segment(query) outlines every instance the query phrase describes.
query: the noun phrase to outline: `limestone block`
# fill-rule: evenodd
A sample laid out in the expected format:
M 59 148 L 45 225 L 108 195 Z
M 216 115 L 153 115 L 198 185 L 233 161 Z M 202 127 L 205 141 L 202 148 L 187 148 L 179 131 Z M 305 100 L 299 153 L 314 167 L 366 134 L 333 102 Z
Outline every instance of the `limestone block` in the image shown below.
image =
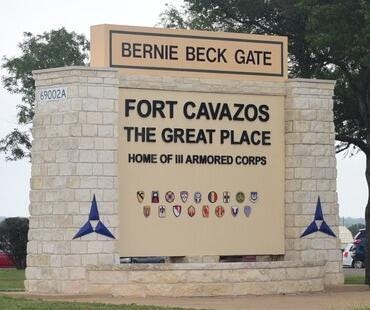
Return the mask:
M 73 137 L 80 137 L 82 134 L 82 126 L 80 125 L 73 125 L 75 126 L 70 126 L 69 129 L 70 135 Z
M 77 201 L 89 201 L 91 200 L 91 196 L 90 191 L 89 189 L 79 189 L 75 191 L 75 196 Z
M 82 110 L 85 111 L 98 111 L 98 100 L 100 99 L 94 98 L 84 98 L 82 102 Z M 80 111 L 79 116 L 81 116 L 82 115 Z M 85 86 L 86 90 L 87 92 L 87 88 Z M 85 115 L 86 115 L 86 113 L 82 114 Z
M 294 132 L 290 133 L 286 133 L 285 136 L 285 140 L 287 144 L 297 144 L 301 142 L 302 141 L 302 137 L 300 133 Z
M 103 166 L 103 175 L 108 176 L 116 176 L 117 174 L 117 168 L 116 164 L 106 163 L 104 163 Z
M 65 294 L 81 294 L 86 293 L 87 286 L 85 280 L 71 280 L 69 281 L 65 281 L 61 282 L 61 292 Z
M 294 177 L 294 169 L 292 168 L 286 168 L 285 171 L 285 178 L 286 180 L 293 179 Z
M 97 162 L 97 152 L 94 150 L 81 150 L 80 153 L 80 161 L 83 162 L 89 163 L 93 162 Z
M 81 266 L 81 256 L 79 255 L 62 255 L 61 258 L 62 262 L 62 266 L 65 267 L 70 267 Z
M 95 98 L 103 98 L 104 96 L 104 90 L 103 92 L 104 87 L 100 86 L 95 86 L 95 85 L 93 86 L 89 86 L 87 87 L 87 91 L 88 97 Z
M 106 163 L 110 163 L 114 161 L 114 153 L 113 151 L 105 150 L 103 151 L 99 151 L 97 152 L 98 156 L 98 162 Z
M 297 203 L 303 203 L 310 202 L 312 200 L 310 196 L 310 193 L 305 191 L 295 191 L 293 197 L 293 201 Z
M 85 176 L 80 178 L 80 187 L 81 189 L 86 188 L 88 189 L 95 188 L 97 187 L 98 183 L 97 184 L 98 178 L 95 176 Z
M 97 254 L 84 254 L 82 255 L 81 256 L 82 264 L 83 266 L 92 265 L 96 265 L 98 261 L 98 259 Z
M 98 136 L 103 137 L 110 137 L 114 136 L 114 126 L 110 125 L 100 125 L 102 126 L 98 126 Z
M 331 274 L 325 274 L 324 281 L 325 286 L 329 287 L 332 286 L 342 285 L 344 282 L 344 277 L 343 273 L 335 273 Z
M 82 254 L 87 253 L 87 241 L 79 240 L 74 240 L 72 241 L 71 242 L 71 254 Z
M 114 186 L 114 178 L 112 177 L 99 177 L 97 187 L 100 188 L 113 188 Z
M 98 176 L 103 175 L 103 164 L 97 163 L 98 164 L 93 164 L 92 167 L 93 175 Z
M 302 180 L 302 188 L 301 186 L 303 192 L 304 191 L 316 191 L 317 187 L 317 181 L 315 180 Z
M 109 71 L 107 70 L 102 71 L 98 70 L 96 75 L 97 77 L 101 77 L 105 78 L 112 79 L 112 81 L 118 80 L 117 79 L 117 72 L 115 72 L 110 69 Z
M 87 122 L 89 124 L 101 124 L 103 120 L 103 117 L 101 112 L 86 112 Z
M 100 265 L 104 265 L 115 264 L 116 262 L 115 255 L 113 254 L 98 254 L 98 264 Z
M 293 132 L 298 133 L 304 132 L 308 132 L 310 131 L 311 123 L 310 121 L 304 120 L 294 120 L 293 123 Z
M 97 125 L 93 124 L 83 124 L 82 127 L 82 135 L 85 136 L 93 137 L 97 136 Z
M 295 168 L 294 171 L 294 177 L 298 179 L 309 179 L 311 176 L 311 172 L 312 172 L 311 168 Z
M 103 88 L 104 94 L 104 98 L 107 99 L 118 99 L 118 88 L 116 87 L 105 87 Z
M 86 269 L 83 267 L 75 267 L 71 268 L 68 268 L 68 278 L 71 280 L 84 280 L 86 277 Z
M 112 125 L 117 123 L 116 122 L 118 118 L 118 117 L 117 113 L 109 112 L 102 112 L 103 114 L 103 124 L 108 124 Z
M 314 144 L 318 142 L 317 139 L 317 135 L 314 133 L 302 133 L 302 143 L 305 144 Z
M 309 167 L 310 168 L 315 167 L 315 157 L 313 156 L 302 156 L 301 159 L 301 167 L 305 167 L 305 168 Z
M 103 242 L 99 241 L 88 241 L 87 244 L 87 253 L 102 253 L 103 251 Z
M 113 99 L 99 99 L 98 102 L 98 110 L 101 111 L 111 112 L 115 111 L 115 100 Z

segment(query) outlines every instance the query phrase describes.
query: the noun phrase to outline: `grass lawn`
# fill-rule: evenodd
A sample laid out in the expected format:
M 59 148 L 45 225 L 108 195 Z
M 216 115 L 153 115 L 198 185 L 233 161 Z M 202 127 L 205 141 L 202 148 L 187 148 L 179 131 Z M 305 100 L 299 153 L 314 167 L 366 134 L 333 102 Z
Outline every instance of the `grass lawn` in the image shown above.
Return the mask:
M 8 269 L 0 269 L 0 291 L 22 291 L 24 290 L 25 270 Z
M 110 305 L 91 303 L 84 303 L 62 302 L 55 302 L 35 300 L 28 300 L 20 298 L 13 298 L 5 296 L 0 295 L 0 309 L 15 310 L 21 309 L 28 310 L 36 309 L 39 310 L 51 310 L 49 309 L 57 310 L 67 309 L 69 310 L 82 309 L 86 309 L 113 310 L 119 310 L 117 309 L 126 310 L 176 310 L 176 309 L 180 310 L 180 308 L 172 308 L 152 306 L 141 306 L 133 304 L 129 305 Z
M 345 275 L 344 280 L 344 284 L 364 284 L 365 276 L 363 275 Z

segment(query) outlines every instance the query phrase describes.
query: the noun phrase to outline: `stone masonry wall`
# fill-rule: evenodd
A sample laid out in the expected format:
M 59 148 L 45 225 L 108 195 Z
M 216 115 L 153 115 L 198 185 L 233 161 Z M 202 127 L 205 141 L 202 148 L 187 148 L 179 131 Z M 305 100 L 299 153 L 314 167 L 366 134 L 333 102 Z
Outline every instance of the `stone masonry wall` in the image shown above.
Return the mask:
M 286 232 L 286 249 L 285 260 L 296 260 L 306 262 L 324 259 L 326 262 L 325 285 L 335 285 L 343 283 L 342 264 L 342 257 L 340 249 L 340 240 L 319 232 L 300 238 L 302 233 L 314 217 L 318 196 L 320 196 L 324 219 L 337 236 L 339 236 L 339 212 L 336 189 L 336 163 L 334 143 L 335 139 L 333 117 L 333 81 L 296 79 L 288 80 L 286 88 L 287 92 L 285 112 L 285 138 L 286 190 L 285 194 Z
M 94 265 L 117 264 L 119 260 L 116 241 L 93 233 L 72 241 L 72 239 L 81 226 L 87 222 L 93 195 L 95 194 L 103 223 L 107 225 L 114 235 L 118 238 L 117 199 L 117 132 L 116 123 L 118 107 L 118 85 L 117 72 L 113 70 L 72 67 L 34 72 L 37 90 L 47 87 L 59 87 L 64 86 L 68 88 L 68 99 L 64 102 L 49 102 L 36 105 L 36 110 L 33 126 L 32 167 L 30 201 L 30 225 L 26 277 L 26 289 L 30 292 L 48 292 L 83 293 L 86 288 L 86 265 Z
M 327 81 L 305 80 L 298 79 L 285 82 L 263 82 L 172 77 L 118 76 L 118 72 L 112 69 L 71 67 L 38 71 L 34 73 L 37 90 L 47 87 L 68 87 L 68 99 L 64 102 L 49 102 L 36 105 L 36 112 L 33 127 L 32 170 L 30 200 L 30 224 L 26 278 L 26 290 L 35 293 L 60 293 L 77 294 L 97 292 L 114 293 L 106 288 L 112 285 L 95 282 L 91 276 L 96 270 L 103 279 L 111 277 L 112 269 L 119 268 L 115 282 L 122 278 L 123 284 L 127 285 L 127 270 L 119 265 L 119 256 L 116 241 L 94 233 L 72 241 L 75 234 L 88 219 L 92 198 L 95 193 L 101 220 L 118 239 L 118 216 L 117 143 L 118 87 L 170 90 L 286 96 L 285 116 L 286 172 L 285 192 L 286 250 L 283 263 L 277 266 L 276 272 L 268 271 L 276 278 L 280 273 L 282 281 L 288 281 L 287 274 L 294 271 L 285 267 L 284 262 L 290 266 L 299 265 L 295 277 L 301 272 L 303 283 L 315 291 L 326 285 L 342 284 L 341 256 L 338 239 L 324 235 L 320 231 L 300 239 L 301 232 L 313 221 L 317 198 L 320 194 L 325 221 L 338 236 L 338 209 L 336 191 L 336 178 L 332 100 L 333 83 Z M 308 276 L 310 266 L 320 270 L 315 278 Z M 212 273 L 198 268 L 200 273 L 196 276 L 212 277 Z M 253 277 L 244 280 L 248 289 L 253 283 Z M 287 291 L 295 290 L 289 281 Z M 280 286 L 276 281 L 271 288 Z M 136 283 L 133 287 L 143 289 Z M 249 268 L 263 268 L 257 265 Z M 177 277 L 175 272 L 170 277 Z

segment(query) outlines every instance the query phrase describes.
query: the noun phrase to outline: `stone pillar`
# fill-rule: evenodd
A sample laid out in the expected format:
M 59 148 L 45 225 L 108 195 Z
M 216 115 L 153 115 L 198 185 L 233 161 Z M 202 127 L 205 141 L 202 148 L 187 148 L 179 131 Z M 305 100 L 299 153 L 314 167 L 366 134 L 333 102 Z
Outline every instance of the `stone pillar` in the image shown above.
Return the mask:
M 287 80 L 286 86 L 285 133 L 286 179 L 285 183 L 286 189 L 285 197 L 286 205 L 286 251 L 285 260 L 299 260 L 306 262 L 325 260 L 326 264 L 325 285 L 331 285 L 343 284 L 342 263 L 338 226 L 339 222 L 339 212 L 336 189 L 336 162 L 334 145 L 335 141 L 333 117 L 333 81 L 300 79 Z M 338 238 L 334 238 L 319 232 L 300 238 L 301 235 L 314 218 L 318 196 L 320 196 L 324 219 Z
M 88 220 L 92 198 L 95 193 L 101 220 L 118 239 L 117 192 L 118 185 L 117 174 L 117 131 L 116 122 L 118 115 L 118 84 L 117 71 L 110 69 L 93 69 L 85 67 L 72 67 L 35 71 L 34 75 L 37 91 L 52 87 L 67 87 L 67 100 L 42 103 L 36 102 L 36 111 L 33 125 L 32 168 L 30 202 L 30 224 L 26 276 L 26 291 L 41 293 L 42 292 L 84 293 L 86 289 L 86 265 L 102 265 L 119 263 L 118 249 L 115 240 L 93 233 L 85 236 L 81 239 L 72 240 L 76 233 Z

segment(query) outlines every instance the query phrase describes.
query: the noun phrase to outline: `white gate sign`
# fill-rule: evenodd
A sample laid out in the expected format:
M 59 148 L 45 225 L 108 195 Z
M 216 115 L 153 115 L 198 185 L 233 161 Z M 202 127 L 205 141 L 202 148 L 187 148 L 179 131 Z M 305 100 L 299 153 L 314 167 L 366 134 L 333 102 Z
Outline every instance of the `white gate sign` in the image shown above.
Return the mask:
M 54 88 L 47 88 L 39 90 L 37 94 L 37 98 L 40 103 L 44 103 L 52 101 L 63 101 L 67 99 L 68 97 L 68 88 L 66 87 L 56 87 Z

